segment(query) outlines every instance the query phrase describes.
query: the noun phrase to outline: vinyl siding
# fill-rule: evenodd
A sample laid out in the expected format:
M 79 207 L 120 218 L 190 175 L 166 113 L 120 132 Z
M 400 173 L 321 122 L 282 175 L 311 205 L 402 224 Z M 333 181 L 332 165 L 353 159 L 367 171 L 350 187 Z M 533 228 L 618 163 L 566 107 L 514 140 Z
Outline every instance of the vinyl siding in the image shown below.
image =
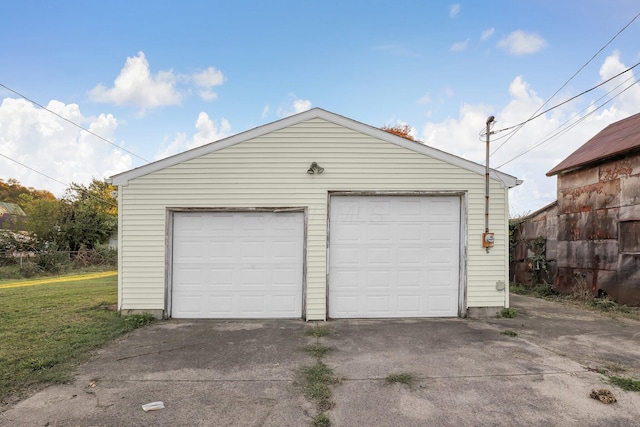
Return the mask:
M 167 208 L 222 208 L 303 207 L 307 209 L 306 297 L 305 308 L 307 320 L 326 319 L 327 233 L 327 216 L 328 194 L 333 191 L 444 191 L 463 192 L 467 194 L 466 252 L 467 307 L 501 306 L 505 305 L 505 291 L 496 291 L 496 281 L 507 279 L 507 188 L 497 180 L 491 180 L 490 228 L 495 234 L 496 245 L 488 254 L 481 246 L 481 235 L 484 230 L 484 176 L 322 119 L 316 118 L 132 179 L 119 189 L 120 217 L 120 309 L 157 310 L 166 309 L 165 300 L 168 261 L 166 257 L 169 234 Z M 313 160 L 326 169 L 322 175 L 308 175 L 306 171 Z

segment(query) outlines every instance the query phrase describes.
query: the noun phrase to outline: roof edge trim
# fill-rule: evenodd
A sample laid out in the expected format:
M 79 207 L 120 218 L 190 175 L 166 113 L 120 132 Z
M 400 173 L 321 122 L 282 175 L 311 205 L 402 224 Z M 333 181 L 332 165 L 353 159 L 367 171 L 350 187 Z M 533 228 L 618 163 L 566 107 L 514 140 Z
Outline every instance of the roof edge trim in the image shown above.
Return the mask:
M 119 186 L 127 185 L 130 180 L 152 173 L 157 171 L 234 145 L 312 119 L 319 118 L 353 130 L 437 159 L 481 175 L 485 175 L 485 166 L 426 145 L 420 142 L 412 141 L 366 124 L 354 120 L 317 107 L 307 111 L 281 119 L 199 147 L 114 175 L 107 179 L 109 183 Z M 491 168 L 490 177 L 503 183 L 506 187 L 513 188 L 523 182 L 510 175 Z

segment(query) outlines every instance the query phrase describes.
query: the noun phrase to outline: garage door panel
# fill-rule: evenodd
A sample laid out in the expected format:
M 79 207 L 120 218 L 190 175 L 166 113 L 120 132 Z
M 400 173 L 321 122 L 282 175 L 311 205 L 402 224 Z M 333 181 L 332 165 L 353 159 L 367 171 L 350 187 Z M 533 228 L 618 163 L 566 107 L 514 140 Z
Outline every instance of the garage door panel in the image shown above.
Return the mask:
M 334 318 L 345 317 L 405 317 L 456 316 L 458 312 L 460 233 L 460 198 L 454 197 L 355 196 L 335 196 L 331 198 L 329 257 L 329 316 Z
M 403 290 L 420 288 L 424 282 L 423 277 L 425 276 L 421 270 L 402 270 L 398 272 L 398 289 L 402 291 Z
M 401 265 L 405 268 L 411 266 L 419 266 L 423 265 L 425 261 L 426 255 L 422 246 L 418 245 L 397 245 L 395 253 L 397 254 L 397 264 Z
M 377 314 L 383 317 L 386 317 L 386 314 L 390 312 L 390 306 L 391 300 L 385 295 L 371 295 L 366 297 L 366 305 L 365 309 L 366 311 L 375 315 Z
M 211 287 L 215 286 L 216 288 L 223 289 L 228 289 L 233 286 L 234 278 L 234 270 L 226 268 L 210 268 L 208 278 L 206 281 L 202 279 L 203 287 L 206 283 L 207 286 Z
M 173 241 L 172 316 L 178 318 L 261 318 L 284 317 L 294 318 L 302 316 L 304 218 L 302 212 L 220 212 L 184 213 L 174 213 Z
M 421 299 L 414 294 L 408 295 L 399 295 L 397 299 L 398 305 L 398 311 L 402 313 L 407 317 L 418 317 L 420 314 L 421 303 Z
M 391 224 L 371 224 L 364 227 L 364 231 L 369 238 L 369 241 L 374 242 L 387 242 L 392 239 L 393 233 L 393 228 Z M 360 233 L 354 238 L 359 240 Z M 358 231 L 361 227 L 357 227 Z
M 413 224 L 399 224 L 397 227 L 397 242 L 420 242 L 424 240 L 427 236 L 423 235 L 423 226 L 418 223 Z M 393 241 L 393 239 L 390 240 Z
M 367 280 L 366 287 L 371 288 L 369 289 L 383 288 L 383 289 L 387 288 L 390 281 L 391 272 L 387 270 L 371 271 L 367 272 Z
M 398 207 L 397 212 L 403 221 L 415 220 L 420 221 L 423 217 L 423 207 L 422 203 L 418 200 L 403 200 L 398 203 Z
M 210 261 L 222 262 L 223 261 L 227 262 L 233 260 L 235 251 L 234 248 L 234 244 L 230 242 L 219 242 L 215 243 L 211 242 L 208 246 L 208 257 Z
M 390 248 L 384 247 L 370 247 L 366 253 L 366 258 L 368 263 L 373 264 L 379 263 L 384 264 L 388 264 L 392 261 L 390 260 L 391 254 Z
M 456 278 L 450 269 L 444 270 L 439 270 L 431 269 L 428 273 L 428 281 L 429 287 L 434 289 L 438 287 L 450 287 L 451 282 L 456 279 Z
M 179 259 L 183 262 L 199 262 L 201 259 L 203 250 L 202 249 L 202 242 L 198 241 L 192 241 L 186 240 L 179 243 L 177 247 L 179 255 Z

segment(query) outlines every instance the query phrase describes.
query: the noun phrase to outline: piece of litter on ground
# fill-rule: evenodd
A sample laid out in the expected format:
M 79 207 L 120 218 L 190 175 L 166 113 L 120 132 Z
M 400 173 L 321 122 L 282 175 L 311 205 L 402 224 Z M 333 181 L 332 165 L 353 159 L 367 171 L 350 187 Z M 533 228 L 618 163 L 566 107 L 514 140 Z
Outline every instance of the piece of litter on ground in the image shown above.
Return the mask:
M 155 401 L 157 402 L 153 402 L 143 405 L 142 406 L 142 407 L 145 412 L 157 410 L 165 408 L 164 403 L 161 401 Z
M 591 398 L 596 399 L 602 402 L 603 403 L 608 404 L 613 403 L 617 401 L 615 397 L 611 391 L 607 389 L 603 389 L 595 390 L 597 389 L 592 389 L 590 396 Z

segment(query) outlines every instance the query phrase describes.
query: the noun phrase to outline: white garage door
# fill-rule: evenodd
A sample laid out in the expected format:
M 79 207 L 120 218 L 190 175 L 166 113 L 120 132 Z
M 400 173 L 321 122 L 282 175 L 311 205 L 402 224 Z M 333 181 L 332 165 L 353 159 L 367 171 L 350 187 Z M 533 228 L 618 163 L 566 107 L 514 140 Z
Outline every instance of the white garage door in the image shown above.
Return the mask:
M 457 316 L 459 291 L 460 219 L 460 197 L 374 196 L 332 196 L 331 200 L 330 221 L 329 316 L 333 318 L 416 317 L 438 317 Z
M 173 265 L 171 313 L 173 318 L 298 318 L 302 317 L 303 281 L 303 249 L 304 221 L 302 212 L 175 212 L 173 219 Z

